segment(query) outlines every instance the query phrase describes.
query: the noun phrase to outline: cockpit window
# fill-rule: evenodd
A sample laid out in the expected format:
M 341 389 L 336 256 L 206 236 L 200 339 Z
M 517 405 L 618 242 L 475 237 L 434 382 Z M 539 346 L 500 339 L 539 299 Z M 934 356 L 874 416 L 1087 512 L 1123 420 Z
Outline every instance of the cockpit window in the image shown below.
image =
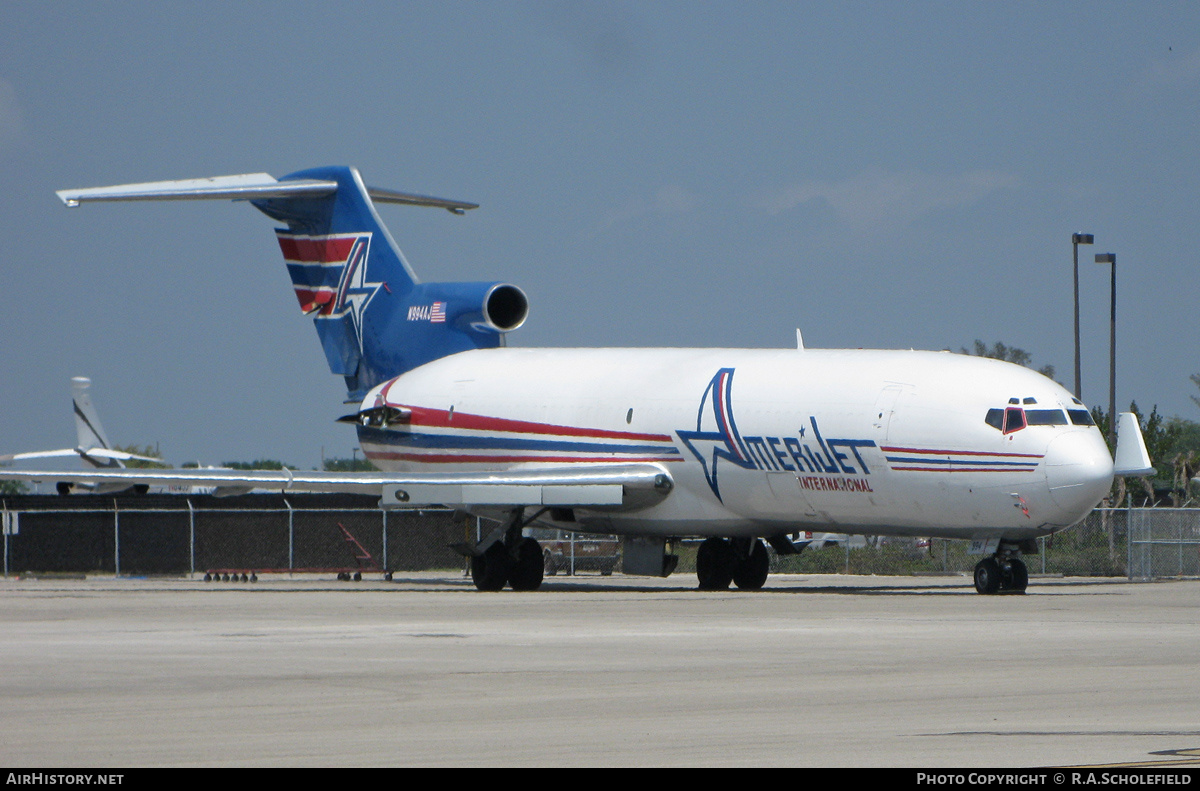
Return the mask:
M 1067 419 L 1065 414 L 1060 409 L 1030 409 L 1025 411 L 1027 424 L 1031 426 L 1038 425 L 1067 425 Z
M 1094 426 L 1095 422 L 1089 412 L 1085 409 L 1073 409 L 1068 411 L 1072 425 Z
M 1069 410 L 1065 414 L 1062 409 L 1027 409 L 1016 404 L 1005 408 L 993 408 L 988 410 L 984 422 L 1005 434 L 1010 434 L 1030 426 L 1064 426 L 1070 423 L 1077 425 L 1095 425 L 1087 410 Z M 1024 399 L 1029 402 L 1034 399 Z

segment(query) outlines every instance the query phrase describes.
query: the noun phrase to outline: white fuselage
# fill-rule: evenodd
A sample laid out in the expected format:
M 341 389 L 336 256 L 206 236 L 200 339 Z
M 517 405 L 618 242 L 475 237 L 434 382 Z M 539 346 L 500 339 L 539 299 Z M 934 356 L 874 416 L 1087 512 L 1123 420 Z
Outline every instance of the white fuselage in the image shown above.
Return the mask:
M 1028 369 L 992 360 L 942 352 L 852 350 L 648 349 L 498 349 L 463 352 L 428 363 L 370 391 L 362 408 L 385 404 L 412 411 L 408 424 L 359 430 L 364 453 L 383 470 L 418 472 L 453 469 L 502 470 L 516 467 L 640 463 L 659 464 L 675 482 L 670 497 L 640 510 L 575 510 L 575 520 L 590 531 L 667 536 L 765 536 L 810 529 L 863 534 L 1022 539 L 1046 535 L 1080 521 L 1109 490 L 1114 465 L 1097 428 L 1069 420 L 1067 410 L 1083 410 L 1060 385 Z M 1009 432 L 985 421 L 990 409 L 1015 413 L 1009 419 L 1052 421 Z

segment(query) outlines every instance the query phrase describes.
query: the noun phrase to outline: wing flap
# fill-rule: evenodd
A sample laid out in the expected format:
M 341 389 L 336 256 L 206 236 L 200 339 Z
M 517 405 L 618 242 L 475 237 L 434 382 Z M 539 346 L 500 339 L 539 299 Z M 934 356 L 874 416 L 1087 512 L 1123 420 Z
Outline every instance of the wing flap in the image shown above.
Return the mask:
M 397 508 L 452 504 L 465 506 L 542 505 L 561 507 L 604 506 L 624 506 L 624 485 L 619 483 L 573 484 L 514 484 L 476 483 L 472 484 L 401 484 L 384 486 L 381 503 L 384 508 Z

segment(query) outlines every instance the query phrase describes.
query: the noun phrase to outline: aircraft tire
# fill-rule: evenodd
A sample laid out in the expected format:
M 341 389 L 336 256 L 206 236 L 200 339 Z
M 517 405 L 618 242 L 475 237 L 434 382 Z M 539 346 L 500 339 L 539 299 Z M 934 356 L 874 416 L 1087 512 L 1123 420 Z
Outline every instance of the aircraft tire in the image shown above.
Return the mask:
M 1010 563 L 1010 568 L 1007 581 L 1006 589 L 1014 593 L 1024 593 L 1028 585 L 1028 570 L 1023 561 L 1018 558 L 1014 558 Z
M 725 539 L 711 536 L 702 542 L 697 552 L 696 565 L 700 590 L 724 590 L 728 588 L 733 579 L 735 557 L 731 544 Z
M 534 538 L 523 538 L 518 547 L 518 557 L 516 562 L 509 567 L 509 583 L 514 591 L 530 591 L 537 590 L 542 583 L 544 572 L 544 558 L 540 545 Z
M 758 590 L 763 587 L 769 575 L 770 558 L 762 541 L 758 539 L 752 539 L 751 550 L 745 560 L 737 558 L 733 569 L 733 582 L 740 590 Z
M 976 566 L 974 572 L 974 580 L 976 589 L 979 594 L 988 595 L 995 594 L 1000 590 L 1002 573 L 999 563 L 991 556 L 980 561 Z
M 471 568 L 472 580 L 479 591 L 497 591 L 502 590 L 508 580 L 509 572 L 509 560 L 507 550 L 502 543 L 498 542 L 490 547 L 483 554 L 472 557 L 471 562 Z

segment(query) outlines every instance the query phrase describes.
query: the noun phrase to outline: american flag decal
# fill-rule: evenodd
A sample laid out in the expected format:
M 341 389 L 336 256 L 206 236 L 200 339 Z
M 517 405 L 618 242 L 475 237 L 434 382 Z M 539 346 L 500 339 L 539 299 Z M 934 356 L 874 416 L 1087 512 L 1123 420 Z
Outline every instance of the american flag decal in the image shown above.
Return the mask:
M 432 304 L 430 312 L 430 321 L 433 323 L 444 323 L 446 320 L 446 306 L 444 302 L 438 301 Z

